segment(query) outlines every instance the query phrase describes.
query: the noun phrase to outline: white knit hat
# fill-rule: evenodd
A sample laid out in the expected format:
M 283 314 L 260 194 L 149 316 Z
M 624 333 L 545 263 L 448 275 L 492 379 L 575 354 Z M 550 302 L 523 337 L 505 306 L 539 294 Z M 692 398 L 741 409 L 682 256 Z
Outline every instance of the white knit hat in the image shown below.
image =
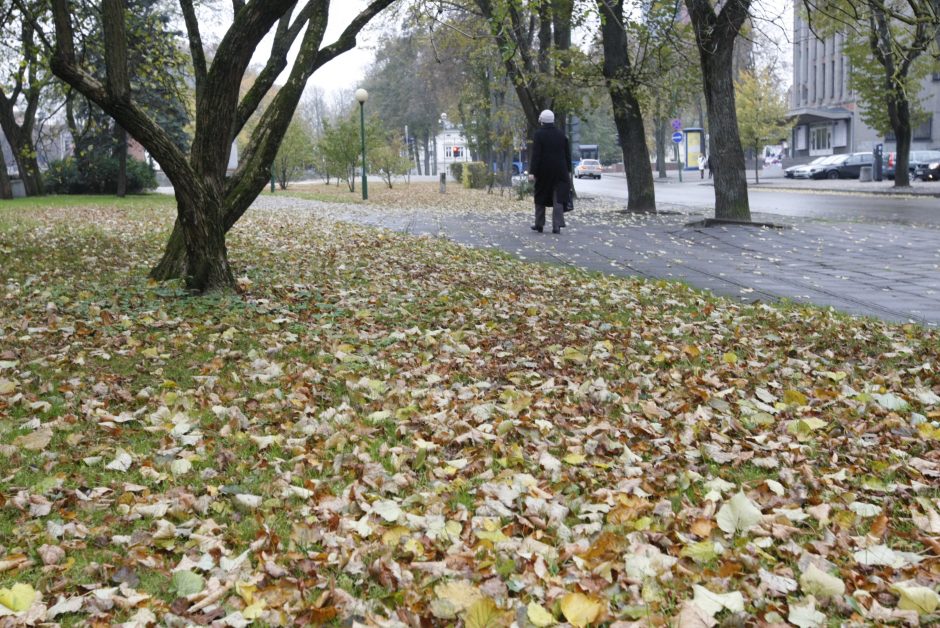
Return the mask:
M 550 110 L 546 109 L 541 112 L 539 116 L 539 122 L 543 124 L 553 124 L 555 120 L 555 114 Z

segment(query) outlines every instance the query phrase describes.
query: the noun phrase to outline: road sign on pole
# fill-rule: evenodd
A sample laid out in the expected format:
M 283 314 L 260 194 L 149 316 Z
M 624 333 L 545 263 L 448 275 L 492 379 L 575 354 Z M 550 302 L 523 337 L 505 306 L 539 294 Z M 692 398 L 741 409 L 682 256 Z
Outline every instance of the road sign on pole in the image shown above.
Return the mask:
M 681 143 L 683 140 L 683 133 L 680 131 L 676 131 L 676 132 L 672 134 L 672 141 L 677 144 Z
M 674 131 L 679 131 L 682 127 L 682 123 L 680 119 L 676 118 L 671 121 L 672 129 L 673 127 Z

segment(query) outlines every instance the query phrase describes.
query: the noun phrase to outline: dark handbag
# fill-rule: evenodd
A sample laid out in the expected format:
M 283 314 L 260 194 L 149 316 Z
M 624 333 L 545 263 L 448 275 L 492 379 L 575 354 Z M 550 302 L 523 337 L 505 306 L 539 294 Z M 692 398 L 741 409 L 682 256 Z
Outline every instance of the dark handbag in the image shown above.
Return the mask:
M 566 213 L 574 211 L 574 193 L 573 186 L 569 186 L 569 190 L 567 198 L 565 204 L 564 208 L 564 212 Z

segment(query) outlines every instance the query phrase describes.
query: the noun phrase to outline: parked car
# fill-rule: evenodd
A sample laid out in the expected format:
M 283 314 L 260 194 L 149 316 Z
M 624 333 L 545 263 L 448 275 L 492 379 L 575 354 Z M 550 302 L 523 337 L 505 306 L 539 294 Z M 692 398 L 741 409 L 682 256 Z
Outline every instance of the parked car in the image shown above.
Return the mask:
M 873 166 L 874 158 L 872 152 L 859 152 L 850 154 L 844 161 L 836 163 L 837 176 L 831 176 L 831 170 L 826 172 L 829 178 L 850 178 L 859 179 L 861 168 L 865 166 Z
M 922 178 L 918 170 L 926 170 L 926 166 L 933 162 L 940 161 L 940 151 L 936 150 L 916 150 L 909 153 L 909 171 L 911 179 Z M 883 171 L 884 177 L 890 180 L 894 180 L 897 157 L 895 152 L 886 153 L 885 164 Z
M 579 179 L 586 177 L 601 179 L 602 170 L 600 162 L 594 159 L 582 159 L 575 168 L 575 177 Z
M 940 159 L 935 159 L 918 167 L 915 171 L 916 178 L 927 181 L 935 181 L 940 180 Z
M 849 155 L 831 155 L 813 161 L 809 164 L 806 164 L 803 169 L 794 171 L 793 178 L 813 179 L 834 178 L 839 178 L 838 167 Z
M 784 170 L 784 174 L 786 178 L 808 178 L 801 175 L 812 166 L 818 165 L 830 158 L 832 156 L 822 156 L 817 158 L 806 164 L 802 164 L 789 167 Z

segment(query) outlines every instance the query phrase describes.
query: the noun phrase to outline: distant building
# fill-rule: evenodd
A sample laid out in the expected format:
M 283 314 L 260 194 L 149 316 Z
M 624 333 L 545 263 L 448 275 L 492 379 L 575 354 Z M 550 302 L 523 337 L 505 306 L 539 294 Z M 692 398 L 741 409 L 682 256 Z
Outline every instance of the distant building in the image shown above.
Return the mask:
M 872 150 L 876 144 L 883 143 L 886 152 L 895 149 L 894 137 L 885 137 L 862 121 L 856 94 L 849 88 L 850 62 L 843 52 L 844 36 L 839 34 L 821 39 L 817 38 L 801 15 L 802 2 L 794 0 L 793 73 L 790 114 L 794 124 L 791 143 L 791 156 L 806 157 L 867 151 Z M 926 121 L 913 130 L 912 149 L 934 148 L 940 144 L 940 138 L 934 138 L 933 120 L 940 116 L 940 72 L 926 77 L 922 83 L 920 95 L 927 113 Z

